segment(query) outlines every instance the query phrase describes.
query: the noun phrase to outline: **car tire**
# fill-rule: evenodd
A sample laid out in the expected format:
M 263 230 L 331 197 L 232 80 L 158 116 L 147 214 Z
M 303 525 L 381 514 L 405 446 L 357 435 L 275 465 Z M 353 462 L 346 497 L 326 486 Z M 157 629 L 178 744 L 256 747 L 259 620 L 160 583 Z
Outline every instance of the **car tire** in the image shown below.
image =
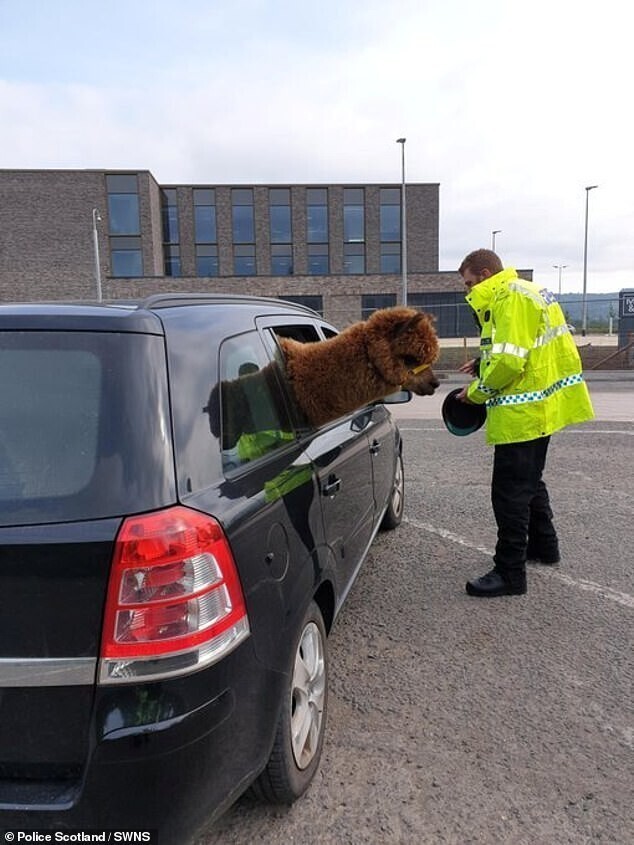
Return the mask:
M 404 467 L 402 453 L 399 452 L 396 459 L 393 483 L 388 505 L 380 525 L 380 530 L 390 530 L 394 529 L 400 525 L 403 517 L 404 505 Z
M 327 635 L 322 615 L 316 603 L 312 601 L 303 620 L 294 650 L 294 660 L 286 693 L 283 700 L 271 755 L 265 769 L 251 787 L 252 794 L 261 800 L 278 804 L 291 804 L 305 792 L 317 771 L 321 757 L 327 717 L 328 669 Z

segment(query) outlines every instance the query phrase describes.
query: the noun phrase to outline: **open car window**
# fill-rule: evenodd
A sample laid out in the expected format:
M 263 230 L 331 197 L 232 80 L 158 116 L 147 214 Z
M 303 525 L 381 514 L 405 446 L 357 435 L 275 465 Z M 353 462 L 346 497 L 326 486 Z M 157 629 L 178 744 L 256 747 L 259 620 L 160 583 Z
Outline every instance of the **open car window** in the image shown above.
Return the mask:
M 322 339 L 319 334 L 315 326 L 311 324 L 303 324 L 294 324 L 275 326 L 274 331 L 278 337 L 290 338 L 302 343 L 309 343 L 318 341 Z
M 325 340 L 336 336 L 340 333 L 328 326 L 320 325 L 321 332 L 323 333 Z

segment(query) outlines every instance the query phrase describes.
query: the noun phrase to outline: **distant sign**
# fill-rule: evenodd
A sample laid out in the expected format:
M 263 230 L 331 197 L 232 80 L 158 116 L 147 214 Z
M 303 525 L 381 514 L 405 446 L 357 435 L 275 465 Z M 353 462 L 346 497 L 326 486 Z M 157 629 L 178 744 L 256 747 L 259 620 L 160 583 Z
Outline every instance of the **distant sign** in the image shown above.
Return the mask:
M 634 292 L 630 292 L 626 293 L 622 292 L 620 296 L 620 306 L 619 317 L 624 318 L 629 317 L 634 319 Z

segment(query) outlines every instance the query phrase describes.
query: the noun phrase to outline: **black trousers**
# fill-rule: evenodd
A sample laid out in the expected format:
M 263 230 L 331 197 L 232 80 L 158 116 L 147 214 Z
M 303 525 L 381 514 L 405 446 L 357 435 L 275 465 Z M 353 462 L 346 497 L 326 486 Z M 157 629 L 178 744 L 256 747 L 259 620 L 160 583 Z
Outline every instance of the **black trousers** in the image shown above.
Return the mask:
M 496 570 L 511 575 L 524 571 L 527 555 L 527 546 L 533 555 L 548 557 L 558 553 L 558 539 L 553 523 L 548 491 L 542 479 L 550 437 L 544 437 L 529 441 L 495 446 L 491 493 L 493 509 L 498 529 L 498 536 L 494 560 Z

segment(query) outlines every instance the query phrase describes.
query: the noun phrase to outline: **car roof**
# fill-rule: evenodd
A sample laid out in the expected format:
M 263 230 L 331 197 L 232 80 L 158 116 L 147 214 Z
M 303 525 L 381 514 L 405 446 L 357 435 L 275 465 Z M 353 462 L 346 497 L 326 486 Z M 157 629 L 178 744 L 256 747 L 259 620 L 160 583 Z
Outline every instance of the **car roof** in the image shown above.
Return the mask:
M 252 316 L 281 314 L 320 318 L 319 314 L 306 306 L 275 298 L 230 294 L 186 293 L 153 294 L 144 298 L 103 301 L 66 301 L 7 303 L 0 305 L 0 330 L 14 330 L 22 328 L 34 330 L 51 330 L 56 329 L 106 331 L 125 331 L 163 334 L 163 328 L 158 312 L 164 309 L 198 306 L 212 306 L 220 310 L 242 308 Z

